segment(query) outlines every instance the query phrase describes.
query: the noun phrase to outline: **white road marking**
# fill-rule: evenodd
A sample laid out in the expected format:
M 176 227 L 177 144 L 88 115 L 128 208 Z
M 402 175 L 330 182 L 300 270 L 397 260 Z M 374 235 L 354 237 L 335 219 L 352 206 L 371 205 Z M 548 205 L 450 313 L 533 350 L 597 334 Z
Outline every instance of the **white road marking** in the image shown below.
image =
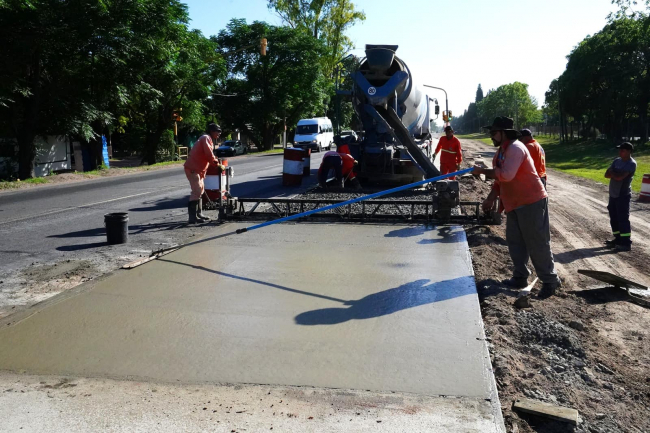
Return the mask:
M 46 216 L 71 210 L 83 208 L 87 208 L 98 205 L 112 202 L 136 197 L 146 195 L 150 195 L 159 192 L 165 192 L 180 189 L 186 189 L 186 185 L 182 187 L 176 187 L 164 190 L 152 191 L 141 193 L 131 195 L 98 202 L 76 206 L 69 207 L 55 210 L 30 216 L 11 220 L 7 221 L 0 222 L 0 225 L 3 225 L 27 220 L 40 217 Z

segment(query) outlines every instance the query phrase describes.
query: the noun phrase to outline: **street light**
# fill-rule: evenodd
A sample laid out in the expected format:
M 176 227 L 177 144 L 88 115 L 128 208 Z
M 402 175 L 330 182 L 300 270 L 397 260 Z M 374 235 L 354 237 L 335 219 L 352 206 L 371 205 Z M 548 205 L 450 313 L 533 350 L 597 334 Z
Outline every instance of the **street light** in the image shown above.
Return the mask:
M 427 87 L 439 90 L 442 90 L 445 94 L 446 110 L 447 116 L 449 116 L 448 99 L 446 90 L 445 90 L 442 88 L 432 86 L 428 85 L 425 84 L 424 87 Z

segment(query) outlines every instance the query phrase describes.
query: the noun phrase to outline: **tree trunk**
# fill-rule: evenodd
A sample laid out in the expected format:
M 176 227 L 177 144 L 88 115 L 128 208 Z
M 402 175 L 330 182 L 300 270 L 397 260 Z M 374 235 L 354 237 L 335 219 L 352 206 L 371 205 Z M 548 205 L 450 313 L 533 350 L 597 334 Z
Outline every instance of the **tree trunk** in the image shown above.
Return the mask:
M 145 162 L 149 165 L 154 165 L 157 161 L 157 152 L 160 141 L 162 135 L 162 131 L 156 130 L 157 131 L 147 133 L 146 136 L 141 163 L 142 166 Z
M 270 125 L 266 124 L 265 123 L 263 131 L 262 142 L 263 150 L 271 150 L 273 149 L 274 141 L 273 129 Z
M 641 129 L 640 133 L 641 137 L 641 145 L 647 142 L 649 137 L 648 136 L 648 106 L 649 104 L 646 100 L 644 103 L 640 104 L 639 117 Z
M 19 179 L 24 180 L 34 177 L 34 162 L 36 155 L 36 150 L 34 142 L 35 134 L 30 130 L 20 132 L 17 137 L 18 147 L 18 155 L 19 171 L 18 173 Z

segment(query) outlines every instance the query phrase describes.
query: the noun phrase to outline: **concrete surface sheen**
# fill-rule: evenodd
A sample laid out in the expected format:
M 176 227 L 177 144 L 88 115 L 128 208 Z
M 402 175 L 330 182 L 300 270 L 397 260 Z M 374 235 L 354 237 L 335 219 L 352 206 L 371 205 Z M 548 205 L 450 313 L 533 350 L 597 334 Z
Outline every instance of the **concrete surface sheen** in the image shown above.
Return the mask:
M 203 241 L 130 271 L 120 271 L 98 282 L 90 289 L 33 310 L 29 316 L 0 330 L 0 369 L 41 374 L 63 374 L 150 379 L 167 382 L 253 383 L 400 392 L 494 399 L 491 372 L 465 234 L 461 227 L 431 228 L 417 226 L 298 224 L 275 225 L 258 231 Z M 231 232 L 246 225 L 231 224 L 218 228 L 213 235 Z

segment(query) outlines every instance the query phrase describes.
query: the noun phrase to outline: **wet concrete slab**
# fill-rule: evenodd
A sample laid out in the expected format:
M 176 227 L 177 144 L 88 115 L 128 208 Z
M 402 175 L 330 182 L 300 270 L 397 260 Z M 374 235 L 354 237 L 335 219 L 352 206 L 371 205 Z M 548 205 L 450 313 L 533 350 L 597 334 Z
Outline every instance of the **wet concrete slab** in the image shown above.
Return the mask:
M 246 383 L 350 389 L 470 398 L 486 406 L 499 424 L 498 405 L 464 230 L 458 227 L 340 224 L 300 224 L 278 225 L 239 235 L 221 236 L 245 225 L 228 224 L 217 229 L 211 238 L 129 271 L 120 271 L 94 284 L 92 288 L 32 310 L 28 315 L 0 329 L 0 370 L 47 374 L 124 378 L 180 383 Z

